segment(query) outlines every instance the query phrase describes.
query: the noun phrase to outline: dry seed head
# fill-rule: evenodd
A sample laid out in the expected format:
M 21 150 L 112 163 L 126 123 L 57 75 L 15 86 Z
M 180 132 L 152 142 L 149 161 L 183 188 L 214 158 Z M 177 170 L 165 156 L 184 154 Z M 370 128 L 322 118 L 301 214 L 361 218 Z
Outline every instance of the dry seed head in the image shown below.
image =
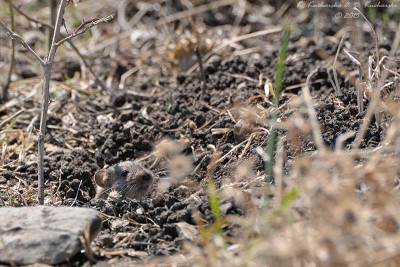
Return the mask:
M 193 169 L 193 165 L 191 159 L 183 155 L 176 155 L 171 159 L 169 163 L 170 177 L 173 179 L 180 180 L 184 178 L 189 174 L 190 174 Z
M 223 199 L 233 199 L 236 205 L 240 206 L 244 206 L 244 198 L 243 193 L 242 191 L 237 189 L 230 185 L 225 185 L 222 191 L 222 195 Z
M 264 197 L 269 193 L 270 187 L 267 187 L 262 178 L 261 179 L 257 179 L 253 180 L 250 184 L 250 191 L 251 199 L 254 204 L 258 206 L 260 206 L 262 205 L 264 201 Z
M 252 162 L 249 162 L 247 161 L 240 164 L 239 165 L 236 169 L 234 174 L 234 178 L 235 182 L 250 182 L 250 181 L 255 175 L 253 171 L 252 170 L 252 166 L 253 166 Z
M 158 157 L 170 157 L 181 153 L 185 147 L 184 143 L 180 142 L 177 142 L 167 138 L 163 139 L 156 144 L 155 148 L 154 155 Z
M 161 179 L 158 184 L 157 188 L 157 192 L 162 193 L 167 192 L 171 186 L 172 184 L 172 180 L 170 179 Z
M 233 130 L 234 135 L 236 140 L 242 141 L 246 138 L 253 132 L 256 126 L 256 123 L 260 116 L 259 113 L 260 113 L 258 109 L 257 108 L 247 107 L 238 107 L 231 110 L 232 116 L 236 119 L 236 123 Z
M 260 114 L 261 110 L 255 107 L 245 106 L 236 106 L 236 107 L 231 110 L 230 110 L 232 114 L 236 121 L 238 121 L 241 119 L 248 122 L 255 123 L 258 119 L 260 116 Z

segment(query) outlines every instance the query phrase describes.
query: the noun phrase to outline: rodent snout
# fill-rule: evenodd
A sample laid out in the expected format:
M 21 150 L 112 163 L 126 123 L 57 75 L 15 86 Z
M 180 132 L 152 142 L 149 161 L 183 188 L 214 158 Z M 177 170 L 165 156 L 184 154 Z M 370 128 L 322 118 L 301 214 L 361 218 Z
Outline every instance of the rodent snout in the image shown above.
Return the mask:
M 146 181 L 148 181 L 152 179 L 152 174 L 148 172 L 145 172 L 138 175 L 139 180 L 140 179 Z

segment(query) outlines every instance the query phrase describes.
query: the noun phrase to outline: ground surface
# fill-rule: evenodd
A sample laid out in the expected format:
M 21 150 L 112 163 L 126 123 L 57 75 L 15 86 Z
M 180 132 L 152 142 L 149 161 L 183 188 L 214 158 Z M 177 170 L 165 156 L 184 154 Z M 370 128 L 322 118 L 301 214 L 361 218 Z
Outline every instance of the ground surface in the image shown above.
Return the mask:
M 136 1 L 119 11 L 112 1 L 101 1 L 93 7 L 93 1 L 84 1 L 76 7 L 68 7 L 66 23 L 73 30 L 82 20 L 116 13 L 114 21 L 107 25 L 100 25 L 90 33 L 76 39 L 75 43 L 97 74 L 110 89 L 105 91 L 99 88 L 91 75 L 68 45 L 60 48 L 54 68 L 46 143 L 45 175 L 46 183 L 46 203 L 50 205 L 69 205 L 91 207 L 104 213 L 103 231 L 94 242 L 94 251 L 106 258 L 147 260 L 156 256 L 175 255 L 182 252 L 183 237 L 177 232 L 176 223 L 183 221 L 193 225 L 210 224 L 214 221 L 207 194 L 207 179 L 214 179 L 218 188 L 235 187 L 257 207 L 265 194 L 263 161 L 256 148 L 266 149 L 270 126 L 272 96 L 265 97 L 265 84 L 268 79 L 274 81 L 284 18 L 290 19 L 293 27 L 290 41 L 279 111 L 281 140 L 285 151 L 283 175 L 291 178 L 295 160 L 316 150 L 308 114 L 302 102 L 302 89 L 309 74 L 317 69 L 309 84 L 324 143 L 330 149 L 335 149 L 339 135 L 360 129 L 365 113 L 358 110 L 356 90 L 349 77 L 357 77 L 358 66 L 342 51 L 336 60 L 345 68 L 348 78 L 339 72 L 340 94 L 336 93 L 327 75 L 347 21 L 333 16 L 342 9 L 306 7 L 302 9 L 289 1 L 282 5 L 266 4 L 261 1 L 215 1 L 216 7 L 207 6 L 192 16 L 183 10 L 193 10 L 189 5 L 200 6 L 209 1 Z M 35 205 L 37 184 L 36 147 L 39 107 L 40 70 L 28 55 L 18 48 L 17 63 L 10 90 L 10 99 L 0 107 L 0 119 L 4 119 L 21 109 L 26 110 L 9 129 L 1 129 L 1 140 L 3 144 L 0 180 L 0 206 Z M 138 160 L 154 171 L 160 179 L 150 196 L 139 201 L 94 201 L 95 189 L 92 178 L 97 169 L 126 160 Z M 371 20 L 377 29 L 382 54 L 389 54 L 396 30 L 395 19 L 383 24 L 381 17 L 383 13 L 396 19 L 395 10 L 388 8 L 386 12 L 379 9 Z M 360 147 L 371 150 L 380 146 L 386 135 L 386 127 L 379 127 L 373 118 Z M 221 215 L 244 215 L 247 209 L 234 201 L 232 197 L 221 196 Z M 25 18 L 18 16 L 16 30 L 21 33 L 27 32 L 40 39 L 33 43 L 39 53 L 44 52 L 44 34 L 23 23 Z M 365 25 L 363 51 L 368 55 L 374 54 L 374 39 L 369 28 Z M 384 92 L 389 102 L 397 99 L 398 81 L 393 74 L 388 76 L 391 83 Z M 203 57 L 206 83 L 202 84 L 194 50 L 198 46 Z M 347 31 L 343 47 L 355 56 L 351 30 Z M 148 9 L 133 26 L 126 22 L 138 14 L 139 7 Z M 32 8 L 37 13 L 44 8 L 25 1 L 22 9 Z M 238 230 L 231 225 L 225 228 L 227 235 L 234 237 Z M 344 140 L 343 147 L 350 148 L 354 137 Z M 8 43 L 3 35 L 1 49 L 6 52 Z M 386 66 L 398 73 L 399 63 Z M 237 37 L 258 31 L 258 36 Z M 177 143 L 159 143 L 166 138 Z M 132 70 L 132 74 L 124 80 L 124 73 Z M 276 199 L 273 189 L 267 198 Z M 383 123 L 390 123 L 391 116 L 386 116 Z M 364 107 L 370 101 L 364 96 Z M 87 260 L 82 257 L 76 260 L 81 263 Z M 1 52 L 2 60 L 7 53 Z

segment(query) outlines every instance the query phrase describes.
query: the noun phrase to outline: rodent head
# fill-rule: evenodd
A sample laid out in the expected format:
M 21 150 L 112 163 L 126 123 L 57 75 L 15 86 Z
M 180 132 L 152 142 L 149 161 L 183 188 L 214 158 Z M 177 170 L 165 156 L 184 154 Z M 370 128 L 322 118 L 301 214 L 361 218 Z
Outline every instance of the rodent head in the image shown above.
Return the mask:
M 94 176 L 94 180 L 97 186 L 96 194 L 96 198 L 107 199 L 112 191 L 116 191 L 121 199 L 139 199 L 148 194 L 154 182 L 155 178 L 154 174 L 149 170 L 143 167 L 140 163 L 132 161 L 125 161 L 112 166 L 106 169 L 102 169 L 97 171 Z

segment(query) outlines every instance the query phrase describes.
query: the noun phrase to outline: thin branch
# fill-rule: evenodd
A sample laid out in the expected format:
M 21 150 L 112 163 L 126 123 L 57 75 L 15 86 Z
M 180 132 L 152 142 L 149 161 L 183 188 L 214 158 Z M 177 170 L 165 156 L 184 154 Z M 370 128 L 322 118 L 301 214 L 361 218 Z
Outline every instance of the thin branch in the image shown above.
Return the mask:
M 0 129 L 7 123 L 12 120 L 16 117 L 23 113 L 24 111 L 25 113 L 25 110 L 21 110 L 19 111 L 8 118 L 1 122 L 0 123 Z
M 37 23 L 49 28 L 54 29 L 54 26 L 53 26 L 49 24 L 38 20 L 30 16 L 20 9 L 17 5 L 13 4 L 13 8 L 19 13 L 30 21 Z
M 46 130 L 47 115 L 48 111 L 49 99 L 49 89 L 52 69 L 52 65 L 54 61 L 55 54 L 58 46 L 54 44 L 58 41 L 58 39 L 63 20 L 64 13 L 67 2 L 67 0 L 61 0 L 57 14 L 56 25 L 55 23 L 53 38 L 51 47 L 47 58 L 43 65 L 44 71 L 44 80 L 42 92 L 42 106 L 40 122 L 40 131 L 38 137 L 38 153 L 39 157 L 38 162 L 38 199 L 39 205 L 43 205 L 44 203 L 44 142 Z
M 57 13 L 57 0 L 51 0 L 49 1 L 50 3 L 49 7 L 50 11 L 50 25 L 55 25 Z M 52 42 L 52 39 L 51 39 L 54 33 L 54 27 L 52 27 L 47 29 L 46 47 L 48 52 L 50 51 Z
M 87 61 L 83 55 L 82 55 L 78 49 L 70 39 L 68 42 L 73 50 L 74 50 L 76 54 L 80 57 L 82 61 L 85 66 L 93 76 L 96 82 L 102 89 L 102 90 L 107 91 L 108 89 L 106 85 L 104 83 L 96 74 L 91 66 Z
M 8 91 L 11 80 L 12 72 L 14 68 L 15 60 L 15 44 L 14 40 L 11 39 L 11 48 L 10 61 L 7 78 L 2 90 L 2 97 L 3 101 L 6 101 L 8 97 Z M 9 6 L 10 18 L 11 30 L 14 31 L 14 18 L 13 5 L 13 1 L 11 0 L 9 0 Z
M 32 48 L 23 40 L 21 36 L 14 32 L 10 29 L 0 20 L 0 27 L 4 29 L 12 40 L 16 40 L 17 41 L 27 49 L 29 53 L 31 53 L 39 63 L 43 66 L 45 65 L 45 63 L 41 57 L 36 54 Z
M 93 69 L 82 54 L 81 54 L 79 50 L 72 41 L 73 40 L 69 40 L 68 43 L 69 43 L 71 47 L 82 61 L 83 62 L 85 66 L 94 77 L 95 80 L 98 86 L 99 86 L 105 91 L 107 90 L 107 86 L 104 83 L 95 73 Z M 14 4 L 13 6 L 16 11 L 18 12 L 28 20 L 42 25 L 47 28 L 52 29 L 54 30 L 54 26 L 42 21 L 33 18 L 27 14 Z M 66 37 L 62 34 L 60 35 L 64 38 Z
M 74 207 L 73 206 L 76 202 L 79 194 L 83 179 L 82 181 L 81 179 L 77 190 L 77 192 L 74 200 L 70 206 L 70 207 Z
M 58 42 L 54 43 L 55 46 L 58 46 L 67 41 L 68 41 L 77 36 L 83 34 L 88 30 L 97 25 L 101 23 L 109 22 L 114 17 L 113 15 L 109 15 L 109 16 L 98 19 L 91 20 L 87 23 L 84 23 L 80 25 L 76 31 Z

